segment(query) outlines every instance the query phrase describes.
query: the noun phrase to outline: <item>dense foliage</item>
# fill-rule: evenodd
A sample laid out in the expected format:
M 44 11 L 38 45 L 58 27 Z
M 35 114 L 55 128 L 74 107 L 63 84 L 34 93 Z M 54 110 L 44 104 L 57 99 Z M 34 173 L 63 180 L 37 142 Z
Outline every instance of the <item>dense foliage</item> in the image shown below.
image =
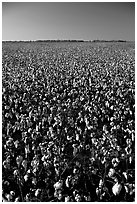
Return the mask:
M 2 178 L 3 200 L 14 201 L 78 201 L 134 201 L 135 193 L 135 56 L 134 43 L 130 42 L 111 42 L 107 43 L 77 42 L 31 42 L 27 43 L 19 42 L 14 43 L 10 42 L 4 42 L 2 50 L 2 152 L 3 165 Z

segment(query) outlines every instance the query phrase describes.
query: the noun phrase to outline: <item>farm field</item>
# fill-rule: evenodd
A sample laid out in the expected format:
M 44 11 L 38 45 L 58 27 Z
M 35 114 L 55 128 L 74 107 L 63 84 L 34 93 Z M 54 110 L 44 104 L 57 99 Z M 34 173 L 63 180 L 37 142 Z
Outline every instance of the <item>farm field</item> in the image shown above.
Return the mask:
M 3 200 L 15 202 L 19 201 L 56 202 L 98 202 L 102 201 L 106 202 L 135 201 L 135 46 L 134 42 L 104 42 L 100 43 L 86 42 L 3 42 L 2 47 L 2 163 L 2 188 Z

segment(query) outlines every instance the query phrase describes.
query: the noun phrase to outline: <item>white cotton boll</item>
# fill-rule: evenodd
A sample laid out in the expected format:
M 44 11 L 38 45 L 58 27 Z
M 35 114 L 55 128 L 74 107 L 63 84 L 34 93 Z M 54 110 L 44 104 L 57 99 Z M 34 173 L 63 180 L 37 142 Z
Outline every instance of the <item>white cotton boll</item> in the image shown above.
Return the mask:
M 119 162 L 119 159 L 118 158 L 113 158 L 112 161 L 113 168 L 114 167 L 118 166 Z
M 6 198 L 9 200 L 7 201 L 11 201 L 12 197 L 12 195 L 8 194 L 7 193 Z
M 109 102 L 107 100 L 105 103 L 106 107 L 109 107 Z
M 130 155 L 129 160 L 130 165 L 132 162 L 132 157 Z
M 99 184 L 100 189 L 102 187 L 104 183 L 102 179 L 100 179 Z
M 110 178 L 114 176 L 112 175 L 114 175 L 115 171 L 114 169 L 110 168 L 108 175 Z
M 113 129 L 116 130 L 118 128 L 115 126 L 113 126 Z
M 115 196 L 118 195 L 119 195 L 120 192 L 122 188 L 122 185 L 117 182 L 112 188 L 112 191 Z
M 55 188 L 54 197 L 58 197 L 58 193 L 56 189 Z
M 127 173 L 125 172 L 123 172 L 123 174 L 127 181 L 128 176 L 127 178 Z
M 54 188 L 57 190 L 62 188 L 63 183 L 60 181 L 59 181 L 54 184 Z
M 30 174 L 31 172 L 30 168 L 29 170 L 28 168 L 27 173 Z
M 77 174 L 78 173 L 78 169 L 76 168 L 73 169 L 73 174 Z
M 18 170 L 14 170 L 13 174 L 15 175 L 13 176 L 17 176 L 19 173 L 19 171 Z
M 67 187 L 69 188 L 69 179 L 68 176 L 65 182 L 66 186 Z
M 61 200 L 62 198 L 62 194 L 60 192 L 58 195 L 58 199 Z
M 114 108 L 113 104 L 111 107 L 110 105 L 110 109 L 113 110 Z
M 93 85 L 92 84 L 91 77 L 89 77 L 89 86 Z
M 34 175 L 37 171 L 37 169 L 35 167 L 33 170 Z
M 135 139 L 135 136 L 133 132 L 132 134 L 132 141 L 136 140 Z
M 23 160 L 22 163 L 22 165 L 25 169 L 26 172 L 27 168 L 27 160 Z
M 41 159 L 43 162 L 47 160 L 46 159 L 45 156 L 46 158 L 45 154 Z
M 44 167 L 46 167 L 48 165 L 46 161 L 43 162 Z
M 132 111 L 131 110 L 129 111 L 130 115 L 132 115 Z
M 127 138 L 126 141 L 126 142 L 128 146 L 131 142 L 132 144 L 131 139 Z
M 18 165 L 20 165 L 23 160 L 23 158 L 20 154 L 16 159 L 17 166 Z
M 35 192 L 35 196 L 37 197 L 40 193 L 40 189 L 37 189 Z
M 13 196 L 15 196 L 15 192 L 14 191 L 10 191 L 10 195 Z
M 76 134 L 76 141 L 79 141 L 79 136 L 80 135 Z
M 68 196 L 65 197 L 65 202 L 69 202 L 70 201 L 70 197 Z
M 28 131 L 28 133 L 31 133 L 31 130 L 33 129 L 29 128 Z
M 81 196 L 78 194 L 76 194 L 75 198 L 76 202 L 81 202 Z
M 67 140 L 71 140 L 72 138 L 73 137 L 67 136 Z
M 28 176 L 27 173 L 24 177 L 25 183 L 28 179 Z
M 36 125 L 36 131 L 38 131 L 38 125 Z
M 98 196 L 100 192 L 99 188 L 96 188 L 96 192 L 97 196 Z
M 19 199 L 21 198 L 17 197 L 14 202 L 19 202 L 21 200 Z
M 19 141 L 17 140 L 14 142 L 15 148 L 18 148 L 19 144 Z
M 127 186 L 124 186 L 126 193 L 129 193 L 129 190 Z
M 113 119 L 115 118 L 111 117 L 110 120 L 113 121 Z
M 71 176 L 68 176 L 65 182 L 67 188 L 68 187 L 69 189 L 70 185 Z

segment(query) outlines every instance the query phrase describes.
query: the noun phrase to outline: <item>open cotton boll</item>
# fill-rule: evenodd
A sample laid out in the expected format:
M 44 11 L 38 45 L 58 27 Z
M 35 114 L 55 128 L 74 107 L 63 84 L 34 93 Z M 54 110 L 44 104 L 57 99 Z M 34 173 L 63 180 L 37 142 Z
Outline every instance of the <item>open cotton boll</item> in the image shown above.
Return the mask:
M 127 177 L 127 172 L 123 172 L 123 174 L 127 181 L 128 175 Z
M 13 174 L 15 175 L 13 176 L 17 176 L 19 173 L 19 172 L 16 168 L 16 170 L 14 170 Z
M 41 189 L 37 189 L 35 192 L 35 195 L 36 197 L 39 196 L 39 195 L 41 191 Z
M 76 202 L 81 202 L 81 196 L 78 194 L 76 194 L 75 198 Z
M 72 178 L 71 174 L 70 176 L 68 176 L 65 182 L 67 188 L 68 187 L 69 188 L 70 187 L 70 183 Z
M 17 155 L 16 161 L 17 165 L 20 165 L 23 160 L 23 158 L 20 154 L 18 157 Z
M 112 188 L 112 191 L 115 196 L 118 195 L 119 195 L 120 192 L 122 188 L 122 185 L 117 182 Z
M 59 181 L 54 184 L 54 188 L 57 190 L 62 188 L 63 184 L 63 182 L 61 181 Z
M 27 168 L 27 160 L 23 160 L 22 163 L 22 165 L 25 169 L 26 172 Z
M 110 167 L 108 174 L 108 175 L 110 178 L 113 177 L 114 173 L 115 175 L 115 170 L 111 168 Z
M 113 168 L 114 167 L 118 166 L 119 162 L 120 162 L 118 158 L 113 158 L 112 161 Z
M 10 195 L 13 196 L 15 196 L 15 192 L 14 191 L 10 191 Z
M 79 141 L 79 136 L 80 135 L 76 134 L 76 141 Z
M 12 197 L 12 195 L 8 194 L 7 193 L 6 197 L 8 201 L 11 201 Z
M 20 202 L 20 197 L 18 197 L 14 199 L 16 200 L 13 202 Z
M 65 202 L 69 202 L 70 201 L 70 197 L 68 196 L 65 197 Z
M 26 174 L 24 177 L 25 182 L 28 180 L 29 176 Z

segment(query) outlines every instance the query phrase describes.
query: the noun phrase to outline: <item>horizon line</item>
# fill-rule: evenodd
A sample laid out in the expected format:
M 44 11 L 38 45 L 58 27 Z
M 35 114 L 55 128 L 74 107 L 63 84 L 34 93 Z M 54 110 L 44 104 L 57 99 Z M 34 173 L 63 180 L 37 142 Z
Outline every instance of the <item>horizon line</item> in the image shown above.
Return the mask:
M 55 42 L 62 42 L 60 41 L 64 42 L 63 41 L 71 42 L 75 41 L 73 42 L 135 42 L 135 40 L 124 40 L 120 39 L 116 40 L 108 40 L 98 39 L 90 40 L 76 39 L 39 39 L 35 40 L 2 40 L 2 42 L 45 42 L 43 41 L 48 42 L 48 41 L 50 42 L 54 41 Z

